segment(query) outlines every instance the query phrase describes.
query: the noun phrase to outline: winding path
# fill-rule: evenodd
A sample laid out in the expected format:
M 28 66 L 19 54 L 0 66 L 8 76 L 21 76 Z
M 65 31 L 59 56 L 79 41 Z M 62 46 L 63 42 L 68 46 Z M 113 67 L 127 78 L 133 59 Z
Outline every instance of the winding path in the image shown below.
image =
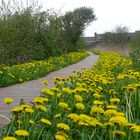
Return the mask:
M 4 104 L 2 100 L 7 97 L 13 98 L 14 100 L 14 102 L 10 105 L 10 109 L 11 108 L 15 106 L 18 106 L 19 104 L 20 99 L 22 98 L 29 103 L 32 99 L 40 95 L 40 93 L 41 89 L 45 87 L 44 85 L 40 84 L 42 81 L 47 80 L 49 81 L 49 83 L 48 87 L 52 87 L 53 85 L 53 77 L 57 76 L 62 77 L 66 77 L 70 76 L 73 72 L 73 70 L 80 71 L 82 67 L 83 68 L 91 68 L 96 62 L 98 58 L 98 55 L 95 55 L 90 53 L 90 55 L 81 61 L 75 64 L 71 65 L 68 66 L 60 70 L 55 71 L 42 78 L 40 78 L 36 80 L 30 81 L 20 84 L 18 84 L 3 88 L 0 88 L 0 114 L 5 116 L 9 118 L 10 116 L 9 112 L 9 108 L 8 106 Z M 8 121 L 4 118 L 0 116 L 0 125 L 6 124 Z

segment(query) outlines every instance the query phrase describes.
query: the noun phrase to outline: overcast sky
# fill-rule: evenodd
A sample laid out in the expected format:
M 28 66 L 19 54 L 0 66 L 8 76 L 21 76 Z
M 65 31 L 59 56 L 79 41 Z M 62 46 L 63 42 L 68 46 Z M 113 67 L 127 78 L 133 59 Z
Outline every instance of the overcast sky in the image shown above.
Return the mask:
M 109 31 L 115 27 L 116 25 L 120 25 L 129 27 L 130 31 L 140 30 L 140 0 L 39 0 L 39 2 L 43 4 L 43 8 L 45 9 L 49 8 L 53 8 L 57 10 L 60 10 L 60 8 L 63 14 L 66 11 L 72 10 L 79 7 L 84 6 L 88 6 L 93 7 L 97 18 L 97 20 L 92 23 L 91 24 L 90 26 L 86 28 L 85 32 L 85 36 L 93 36 L 94 34 L 94 32 L 101 33 L 106 32 L 104 31 Z

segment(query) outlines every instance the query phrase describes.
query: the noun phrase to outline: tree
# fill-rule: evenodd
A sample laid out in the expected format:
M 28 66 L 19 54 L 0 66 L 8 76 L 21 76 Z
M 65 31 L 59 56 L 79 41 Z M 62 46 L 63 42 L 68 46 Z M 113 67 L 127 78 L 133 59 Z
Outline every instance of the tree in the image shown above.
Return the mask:
M 128 27 L 119 25 L 120 26 L 116 26 L 111 32 L 106 32 L 104 35 L 104 39 L 103 39 L 106 44 L 117 45 L 124 45 L 128 43 L 129 39 L 129 31 Z
M 61 18 L 62 28 L 62 35 L 67 45 L 66 47 L 68 51 L 77 50 L 78 44 L 85 29 L 92 21 L 96 19 L 94 12 L 95 11 L 91 8 L 83 7 L 79 8 L 74 10 L 75 11 L 70 11 L 65 14 L 66 15 L 59 17 Z

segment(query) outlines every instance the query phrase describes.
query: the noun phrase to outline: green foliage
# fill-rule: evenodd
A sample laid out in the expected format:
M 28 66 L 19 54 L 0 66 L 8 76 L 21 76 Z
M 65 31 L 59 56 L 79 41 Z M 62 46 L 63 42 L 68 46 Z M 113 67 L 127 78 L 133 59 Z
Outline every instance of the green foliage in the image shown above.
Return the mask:
M 61 16 L 53 10 L 41 11 L 41 9 L 38 5 L 34 6 L 34 4 L 28 0 L 26 0 L 27 6 L 22 5 L 22 1 L 19 5 L 15 0 L 13 4 L 10 0 L 7 3 L 2 0 L 0 7 L 1 11 L 0 16 L 0 54 L 1 58 L 0 60 L 0 64 L 12 65 L 26 62 L 34 60 L 40 60 L 45 59 L 51 56 L 56 56 L 83 48 L 84 44 L 83 39 L 82 41 L 81 36 L 85 28 L 94 18 L 93 9 L 83 7 L 67 13 L 65 15 Z M 10 8 L 14 5 L 15 5 L 13 9 Z
M 75 10 L 71 12 L 72 11 L 67 12 L 64 16 L 60 17 L 61 18 L 62 26 L 62 35 L 64 39 L 66 45 L 71 46 L 69 47 L 66 46 L 66 47 L 68 51 L 77 50 L 78 48 L 77 42 L 78 43 L 81 39 L 81 35 L 82 37 L 83 32 L 88 24 L 94 20 L 95 20 L 95 16 L 94 12 L 92 8 L 82 7 L 81 8 L 75 9 Z
M 129 45 L 131 50 L 130 52 L 130 56 L 133 62 L 133 66 L 134 66 L 140 69 L 140 32 L 138 31 L 137 33 L 136 31 L 133 37 L 130 41 Z
M 128 33 L 129 31 L 127 27 L 116 26 L 118 27 L 114 28 L 114 30 L 110 32 L 106 32 L 104 35 L 103 39 L 105 44 L 112 45 L 123 45 L 127 44 L 129 40 L 129 36 Z

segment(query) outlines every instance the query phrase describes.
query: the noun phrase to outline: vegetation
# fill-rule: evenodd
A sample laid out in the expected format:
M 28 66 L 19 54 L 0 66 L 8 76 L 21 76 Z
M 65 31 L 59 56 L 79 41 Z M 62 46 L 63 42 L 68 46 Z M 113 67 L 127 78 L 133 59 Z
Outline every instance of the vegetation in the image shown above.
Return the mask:
M 138 31 L 139 32 L 135 32 L 134 36 L 132 37 L 129 44 L 130 48 L 131 51 L 130 56 L 133 62 L 133 65 L 134 67 L 139 69 L 140 71 L 140 32 Z
M 127 27 L 117 26 L 110 32 L 106 32 L 104 35 L 103 39 L 105 44 L 110 45 L 121 45 L 122 46 L 127 44 L 130 38 L 129 33 L 129 31 Z
M 63 15 L 61 15 L 54 11 L 50 10 L 42 11 L 40 7 L 32 1 L 27 0 L 26 6 L 24 5 L 25 1 L 20 1 L 21 3 L 16 2 L 18 1 L 12 0 L 7 1 L 2 0 L 0 4 L 0 10 L 1 8 L 0 17 L 0 54 L 1 58 L 0 60 L 0 64 L 12 65 L 15 64 L 22 63 L 34 60 L 41 60 L 49 58 L 50 56 L 54 56 L 70 52 L 75 51 L 85 46 L 81 37 L 86 27 L 89 23 L 95 19 L 95 15 L 94 14 L 93 9 L 84 7 L 79 8 L 69 12 Z
M 0 67 L 0 87 L 8 86 L 9 85 L 13 84 L 20 83 L 31 80 L 36 79 L 40 77 L 44 76 L 51 72 L 62 68 L 70 64 L 71 64 L 75 63 L 86 57 L 89 54 L 86 52 L 72 52 L 68 54 L 64 54 L 58 57 L 51 57 L 47 60 L 37 61 L 33 61 L 22 64 L 15 65 L 11 66 L 7 66 L 3 65 Z
M 35 98 L 32 102 L 32 104 L 23 104 L 23 102 L 17 107 L 10 109 L 12 116 L 10 123 L 3 129 L 2 136 L 4 140 L 9 136 L 15 139 L 25 140 L 30 139 L 39 140 L 37 139 L 62 140 L 94 140 L 92 139 L 99 140 L 133 140 L 131 139 L 140 140 L 140 127 L 139 123 L 140 117 L 140 96 L 139 98 L 140 90 L 140 85 L 139 81 L 140 73 L 131 67 L 132 61 L 123 57 L 122 57 L 115 53 L 102 53 L 98 61 L 94 67 L 90 70 L 85 70 L 82 72 L 77 72 L 72 75 L 68 78 L 64 78 L 56 77 L 54 82 L 55 86 L 50 89 L 46 88 L 42 89 L 40 97 Z M 7 98 L 3 101 L 9 105 L 14 100 Z M 47 83 L 45 80 L 43 83 Z

